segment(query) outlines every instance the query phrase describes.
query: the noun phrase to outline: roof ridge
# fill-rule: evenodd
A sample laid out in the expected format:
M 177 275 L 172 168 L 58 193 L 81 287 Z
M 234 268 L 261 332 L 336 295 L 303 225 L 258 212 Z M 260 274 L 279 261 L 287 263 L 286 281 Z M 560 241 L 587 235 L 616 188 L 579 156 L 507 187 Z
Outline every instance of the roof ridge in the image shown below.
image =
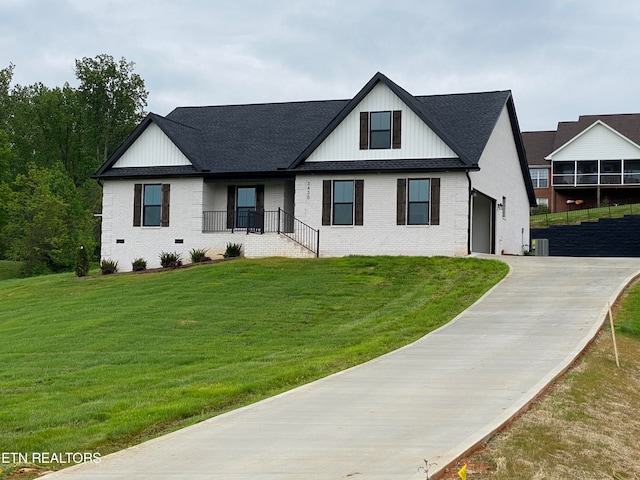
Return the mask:
M 198 131 L 201 131 L 201 129 L 172 119 L 167 117 L 163 116 L 150 112 L 148 115 L 151 119 L 153 121 L 160 126 L 158 121 L 163 122 L 170 122 L 173 124 L 177 125 Z
M 212 109 L 217 108 L 240 107 L 247 107 L 266 106 L 281 105 L 304 104 L 319 103 L 342 102 L 347 102 L 351 99 L 327 99 L 323 100 L 306 100 L 288 101 L 268 102 L 246 103 L 230 104 L 208 105 L 191 105 L 175 107 L 168 115 L 168 116 L 178 110 L 197 109 Z
M 474 95 L 493 94 L 502 93 L 509 94 L 513 93 L 511 89 L 506 89 L 504 90 L 491 90 L 485 91 L 467 92 L 451 93 L 447 93 L 424 95 L 415 95 L 414 97 L 419 99 L 424 98 L 442 97 L 465 96 Z

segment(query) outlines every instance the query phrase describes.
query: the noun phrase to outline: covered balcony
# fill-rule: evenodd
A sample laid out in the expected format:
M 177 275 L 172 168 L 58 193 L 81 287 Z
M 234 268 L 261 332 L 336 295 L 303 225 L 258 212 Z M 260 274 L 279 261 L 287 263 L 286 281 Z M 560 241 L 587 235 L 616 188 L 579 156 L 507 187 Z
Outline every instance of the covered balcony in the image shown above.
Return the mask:
M 553 161 L 552 169 L 553 185 L 557 187 L 604 186 L 635 186 L 640 185 L 640 159 L 632 159 L 628 160 L 623 159 L 619 160 L 597 160 Z

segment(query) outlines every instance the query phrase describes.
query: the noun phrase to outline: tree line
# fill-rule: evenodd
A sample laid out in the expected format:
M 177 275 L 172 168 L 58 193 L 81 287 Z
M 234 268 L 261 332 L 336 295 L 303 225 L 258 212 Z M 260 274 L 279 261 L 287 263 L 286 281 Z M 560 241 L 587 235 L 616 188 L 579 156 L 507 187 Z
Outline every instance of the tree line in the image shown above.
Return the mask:
M 75 75 L 80 85 L 75 89 L 67 82 L 61 87 L 50 88 L 40 83 L 27 86 L 11 85 L 15 66 L 11 64 L 0 71 L 0 259 L 21 260 L 25 276 L 73 269 L 81 246 L 99 256 L 100 222 L 93 214 L 101 210 L 101 187 L 90 177 L 119 146 L 146 114 L 147 96 L 144 81 L 134 70 L 135 64 L 122 58 L 118 62 L 110 55 L 103 54 L 92 58 L 86 57 L 75 61 Z

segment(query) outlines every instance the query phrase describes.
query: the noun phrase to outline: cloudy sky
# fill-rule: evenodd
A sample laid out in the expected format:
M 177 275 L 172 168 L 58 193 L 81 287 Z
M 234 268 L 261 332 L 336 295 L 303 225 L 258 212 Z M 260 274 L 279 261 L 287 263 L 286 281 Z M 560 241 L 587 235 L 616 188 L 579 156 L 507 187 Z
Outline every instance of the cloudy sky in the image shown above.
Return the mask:
M 41 82 L 52 88 L 67 83 L 77 87 L 74 71 L 75 60 L 104 53 L 136 63 L 135 71 L 143 77 L 149 94 L 147 110 L 166 116 L 176 106 L 351 98 L 379 70 L 414 95 L 503 90 L 512 89 L 522 131 L 555 129 L 558 121 L 576 120 L 580 114 L 640 113 L 640 27 L 640 2 L 633 0 L 261 0 L 0 0 L 0 69 L 14 63 L 14 83 L 25 85 Z

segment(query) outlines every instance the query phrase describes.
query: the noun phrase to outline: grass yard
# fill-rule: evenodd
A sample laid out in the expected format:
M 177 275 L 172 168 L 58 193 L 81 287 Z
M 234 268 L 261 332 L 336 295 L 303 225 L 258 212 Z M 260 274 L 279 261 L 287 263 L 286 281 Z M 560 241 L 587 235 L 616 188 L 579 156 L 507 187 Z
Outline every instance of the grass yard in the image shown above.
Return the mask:
M 349 257 L 338 259 L 291 260 L 285 259 L 239 260 L 157 273 L 107 276 L 79 279 L 69 274 L 1 281 L 0 289 L 0 452 L 98 452 L 102 455 L 275 394 L 354 365 L 405 345 L 454 318 L 506 274 L 507 266 L 499 262 L 469 258 Z
M 530 217 L 530 228 L 545 228 L 551 225 L 578 224 L 584 222 L 592 222 L 597 221 L 602 218 L 620 218 L 625 215 L 640 214 L 640 204 L 627 204 L 623 205 L 609 206 L 596 208 L 572 210 L 563 212 L 532 215 Z
M 13 278 L 18 278 L 20 275 L 21 263 L 19 262 L 4 260 L 0 260 L 0 281 L 1 281 Z

